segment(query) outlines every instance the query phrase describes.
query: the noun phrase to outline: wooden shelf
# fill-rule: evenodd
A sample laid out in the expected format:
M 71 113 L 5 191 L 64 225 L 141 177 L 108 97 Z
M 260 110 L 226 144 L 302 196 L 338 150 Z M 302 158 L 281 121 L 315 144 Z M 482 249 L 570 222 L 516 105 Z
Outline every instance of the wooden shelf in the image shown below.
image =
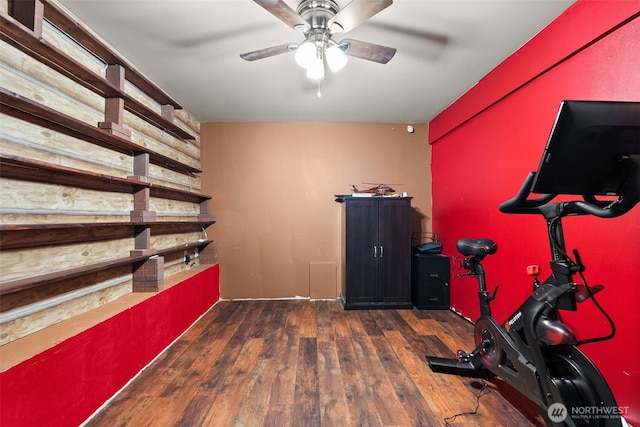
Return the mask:
M 86 223 L 64 224 L 40 224 L 0 225 L 0 251 L 9 250 L 35 248 L 39 247 L 103 241 L 118 239 L 129 238 L 134 235 L 134 224 L 130 222 L 112 222 L 108 223 Z
M 151 183 L 130 180 L 61 166 L 30 159 L 0 153 L 0 176 L 15 179 L 34 182 L 40 182 L 64 185 L 94 190 L 127 193 L 132 193 L 138 189 L 151 186 Z
M 114 222 L 73 223 L 56 223 L 34 224 L 0 224 L 0 231 L 8 232 L 12 232 L 36 230 L 62 230 L 75 229 L 98 228 L 106 228 L 118 226 L 133 226 L 144 225 L 153 226 L 165 226 L 169 228 L 180 228 L 183 226 L 199 225 L 208 226 L 214 224 L 216 220 L 203 222 L 201 221 L 165 221 L 143 222 L 118 221 Z M 0 249 L 4 249 L 4 245 L 0 245 Z
M 105 261 L 78 267 L 20 279 L 7 282 L 0 284 L 0 296 L 52 283 L 60 280 L 72 278 L 125 265 L 129 265 L 145 261 L 157 255 L 164 255 L 181 251 L 183 250 L 206 246 L 213 242 L 209 240 L 204 240 L 159 250 L 151 254 L 140 256 L 133 256 Z
M 0 153 L 0 176 L 8 178 L 34 182 L 40 182 L 71 186 L 100 191 L 119 192 L 131 194 L 142 188 L 150 188 L 150 196 L 165 199 L 197 203 L 201 203 L 211 199 L 211 197 L 187 191 L 136 180 L 111 176 L 53 164 L 17 156 Z
M 163 249 L 156 251 L 156 255 L 166 255 L 172 253 L 178 252 L 184 250 L 195 248 L 200 248 L 204 247 L 208 245 L 213 242 L 210 240 L 200 240 L 202 241 L 193 242 L 189 243 L 168 248 Z
M 43 224 L 18 224 L 0 225 L 0 251 L 7 250 L 23 249 L 46 246 L 74 244 L 86 242 L 108 241 L 114 239 L 128 238 L 134 235 L 136 226 L 150 227 L 152 236 L 182 232 L 198 232 L 216 222 L 214 221 L 201 222 L 195 221 L 163 221 L 136 223 L 130 221 L 93 223 Z
M 0 104 L 2 113 L 9 115 L 94 144 L 108 147 L 127 154 L 149 154 L 149 159 L 152 163 L 169 168 L 175 171 L 200 174 L 201 170 L 152 151 L 144 147 L 131 142 L 127 139 L 117 136 L 99 128 L 88 124 L 73 117 L 52 109 L 6 89 L 0 86 Z
M 164 117 L 119 89 L 101 76 L 95 73 L 61 50 L 50 44 L 45 40 L 36 36 L 33 32 L 8 15 L 0 14 L 0 31 L 1 39 L 34 58 L 80 85 L 105 98 L 123 98 L 125 109 L 160 129 L 180 139 L 194 139 L 193 136 Z M 109 64 L 119 64 L 117 61 Z
M 177 126 L 171 121 L 165 118 L 130 96 L 125 94 L 123 97 L 125 109 L 144 120 L 171 135 L 184 140 L 192 140 L 196 138 L 181 128 Z
M 186 191 L 163 186 L 156 185 L 152 185 L 150 191 L 151 197 L 156 197 L 166 199 L 196 203 L 201 203 L 211 199 L 211 196 L 202 195 L 200 194 Z
M 150 256 L 139 256 L 135 257 L 129 257 L 111 260 L 103 262 L 54 272 L 15 280 L 0 284 L 0 295 L 4 295 L 15 292 L 51 283 L 59 280 L 72 278 L 91 273 L 146 260 Z

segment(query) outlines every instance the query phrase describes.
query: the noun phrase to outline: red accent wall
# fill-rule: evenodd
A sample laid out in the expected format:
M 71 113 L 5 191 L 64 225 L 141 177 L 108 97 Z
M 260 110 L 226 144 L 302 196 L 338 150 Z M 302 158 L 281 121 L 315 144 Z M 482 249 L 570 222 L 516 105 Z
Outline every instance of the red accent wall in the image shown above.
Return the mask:
M 498 209 L 500 203 L 514 196 L 528 173 L 536 170 L 561 101 L 566 99 L 640 101 L 640 1 L 598 1 L 580 0 L 494 70 L 429 124 L 429 135 L 432 151 L 433 224 L 443 243 L 445 254 L 456 256 L 455 242 L 462 237 L 494 239 L 499 245 L 497 254 L 487 258 L 485 265 L 489 290 L 499 283 L 500 288 L 493 306 L 495 316 L 500 322 L 513 312 L 530 292 L 531 280 L 526 276 L 525 266 L 538 263 L 548 275 L 549 252 L 544 218 L 538 216 L 501 214 Z M 635 355 L 640 352 L 637 305 L 640 300 L 640 273 L 637 265 L 640 258 L 640 205 L 623 217 L 612 219 L 581 217 L 567 218 L 563 224 L 568 249 L 578 248 L 587 267 L 586 276 L 589 284 L 605 283 L 605 290 L 598 294 L 598 300 L 613 318 L 618 329 L 617 335 L 610 341 L 585 345 L 580 347 L 595 363 L 611 386 L 619 405 L 630 407 L 626 418 L 635 425 L 640 425 L 640 370 Z M 590 302 L 581 305 L 578 312 L 564 315 L 580 339 L 608 334 L 608 324 Z M 479 313 L 476 283 L 469 278 L 457 277 L 454 265 L 451 287 L 451 304 L 454 309 L 475 320 Z
M 105 321 L 2 373 L 0 377 L 0 426 L 77 426 L 85 420 L 108 399 L 122 387 L 219 299 L 219 266 L 215 265 Z

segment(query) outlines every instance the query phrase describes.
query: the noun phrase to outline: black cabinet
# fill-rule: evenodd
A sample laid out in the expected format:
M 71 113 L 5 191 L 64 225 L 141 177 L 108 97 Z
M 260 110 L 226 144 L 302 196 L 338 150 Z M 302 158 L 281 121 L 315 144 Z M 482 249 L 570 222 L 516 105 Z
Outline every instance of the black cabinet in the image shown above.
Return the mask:
M 450 258 L 444 255 L 414 254 L 412 257 L 412 300 L 414 305 L 419 309 L 450 309 Z
M 411 198 L 373 197 L 344 197 L 343 224 L 344 228 L 343 245 L 343 268 L 341 296 L 345 309 L 374 308 L 411 308 L 411 244 L 410 221 Z

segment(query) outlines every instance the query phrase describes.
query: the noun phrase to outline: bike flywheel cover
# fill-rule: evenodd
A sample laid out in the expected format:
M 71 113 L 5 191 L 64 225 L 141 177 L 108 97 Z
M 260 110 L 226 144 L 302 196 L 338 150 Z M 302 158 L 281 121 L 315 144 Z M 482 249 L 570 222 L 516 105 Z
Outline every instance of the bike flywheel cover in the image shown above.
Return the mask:
M 478 320 L 475 326 L 474 335 L 476 346 L 477 346 L 484 342 L 484 348 L 481 353 L 481 357 L 483 364 L 488 367 L 495 367 L 504 363 L 504 353 L 500 344 L 500 341 L 495 339 L 495 337 L 500 335 L 495 331 L 495 325 L 488 320 L 481 317 Z

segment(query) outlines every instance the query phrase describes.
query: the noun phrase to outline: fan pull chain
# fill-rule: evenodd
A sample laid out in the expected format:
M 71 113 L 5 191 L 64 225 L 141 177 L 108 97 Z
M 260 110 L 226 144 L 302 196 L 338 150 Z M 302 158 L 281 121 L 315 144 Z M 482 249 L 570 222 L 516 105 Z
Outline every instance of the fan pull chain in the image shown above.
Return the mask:
M 319 98 L 321 98 L 322 94 L 321 93 L 320 85 L 320 81 L 319 79 L 317 85 L 318 83 L 317 96 Z

